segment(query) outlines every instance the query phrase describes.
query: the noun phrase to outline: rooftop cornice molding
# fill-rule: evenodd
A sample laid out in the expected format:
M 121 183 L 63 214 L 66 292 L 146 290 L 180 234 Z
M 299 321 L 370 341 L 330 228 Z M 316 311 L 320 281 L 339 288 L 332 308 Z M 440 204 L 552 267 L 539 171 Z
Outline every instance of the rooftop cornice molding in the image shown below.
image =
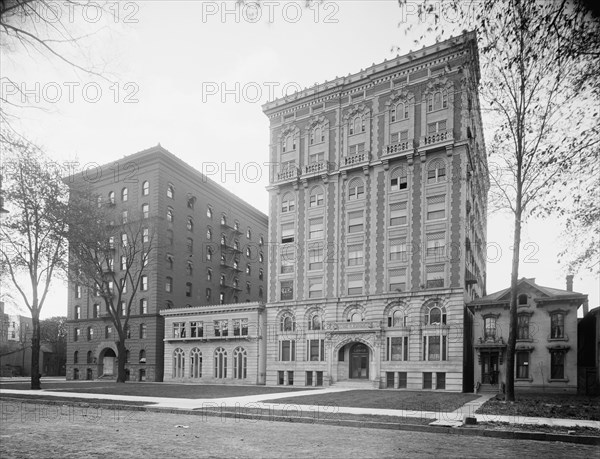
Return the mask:
M 443 42 L 385 61 L 344 77 L 337 77 L 333 80 L 301 91 L 292 95 L 269 102 L 262 106 L 263 112 L 270 118 L 289 113 L 295 110 L 358 92 L 386 81 L 393 80 L 418 70 L 446 62 L 467 53 L 475 53 L 475 62 L 478 67 L 478 58 L 475 32 L 467 32 L 459 36 L 451 38 Z M 437 59 L 430 59 L 438 54 Z M 303 101 L 306 97 L 311 99 Z M 461 49 L 455 49 L 461 45 Z M 397 67 L 405 67 L 401 69 Z

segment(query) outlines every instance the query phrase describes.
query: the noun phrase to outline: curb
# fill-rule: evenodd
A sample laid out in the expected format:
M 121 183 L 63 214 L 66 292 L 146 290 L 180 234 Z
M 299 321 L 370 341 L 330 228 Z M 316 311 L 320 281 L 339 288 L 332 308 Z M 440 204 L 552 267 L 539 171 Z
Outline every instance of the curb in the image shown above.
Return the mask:
M 473 427 L 465 428 L 396 423 L 392 422 L 356 420 L 343 420 L 317 419 L 305 417 L 270 415 L 268 421 L 310 424 L 318 423 L 343 427 L 379 429 L 404 431 L 486 437 L 517 440 L 554 441 L 587 445 L 600 445 L 600 437 L 590 436 L 557 434 L 541 432 L 536 432 L 482 429 Z M 49 405 L 68 405 L 89 407 L 98 406 L 108 409 L 126 411 L 140 411 L 171 414 L 185 414 L 189 415 L 231 418 L 237 420 L 247 419 L 257 423 L 263 415 L 254 415 L 231 411 L 217 411 L 205 409 L 164 408 L 149 406 L 103 403 L 93 403 L 59 400 L 52 400 L 36 399 L 2 396 L 1 401 Z

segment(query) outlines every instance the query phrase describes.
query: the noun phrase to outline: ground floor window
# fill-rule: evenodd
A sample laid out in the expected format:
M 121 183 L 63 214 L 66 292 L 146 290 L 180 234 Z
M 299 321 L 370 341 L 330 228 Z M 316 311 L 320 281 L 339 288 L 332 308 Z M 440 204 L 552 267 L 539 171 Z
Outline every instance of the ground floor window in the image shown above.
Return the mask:
M 193 348 L 190 353 L 190 359 L 191 363 L 190 368 L 190 378 L 202 378 L 202 353 L 199 348 Z
M 173 367 L 172 378 L 184 378 L 185 359 L 185 355 L 183 350 L 179 348 L 174 350 L 173 357 Z
M 407 373 L 405 372 L 399 372 L 398 375 L 398 388 L 406 388 L 407 386 Z
M 389 388 L 394 388 L 394 382 L 395 376 L 394 372 L 387 372 L 386 375 L 386 387 Z
M 79 378 L 79 369 L 75 368 L 73 371 L 73 378 L 74 380 L 78 380 Z
M 432 389 L 432 373 L 430 372 L 424 372 L 423 375 L 423 389 Z
M 278 371 L 278 385 L 284 385 L 284 371 Z
M 222 379 L 227 378 L 227 352 L 222 348 L 218 348 L 215 350 L 214 376 L 215 378 Z
M 139 372 L 139 381 L 146 381 L 146 370 L 144 369 L 140 369 Z
M 287 372 L 288 376 L 288 385 L 293 385 L 294 383 L 294 373 L 293 371 L 289 371 Z
M 92 380 L 93 378 L 93 373 L 91 368 L 88 368 L 87 370 L 86 379 L 88 380 Z
M 306 371 L 306 381 L 305 385 L 308 386 L 312 386 L 313 384 L 313 372 L 311 371 Z
M 529 352 L 524 351 L 516 352 L 516 379 L 525 379 L 529 378 Z
M 404 337 L 387 337 L 386 356 L 386 361 L 408 361 L 408 337 L 406 336 Z
M 247 353 L 245 349 L 241 348 L 236 348 L 233 353 L 234 361 L 234 379 L 245 379 L 247 376 Z
M 551 369 L 550 374 L 551 372 L 550 379 L 564 379 L 565 377 L 564 373 L 565 353 L 563 350 L 552 350 L 551 353 Z
M 316 386 L 323 386 L 323 371 L 317 371 L 316 374 Z
M 436 373 L 436 389 L 441 390 L 445 389 L 446 387 L 445 382 L 446 384 L 446 374 L 444 373 Z

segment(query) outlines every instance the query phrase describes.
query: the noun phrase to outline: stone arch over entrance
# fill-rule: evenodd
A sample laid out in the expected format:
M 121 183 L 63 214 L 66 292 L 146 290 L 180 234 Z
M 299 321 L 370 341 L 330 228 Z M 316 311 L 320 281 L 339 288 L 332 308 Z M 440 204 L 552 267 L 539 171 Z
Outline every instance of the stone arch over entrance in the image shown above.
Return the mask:
M 117 374 L 117 353 L 115 349 L 111 346 L 105 347 L 99 352 L 98 365 L 98 372 L 99 376 L 113 376 Z
M 377 375 L 378 370 L 376 349 L 371 341 L 373 338 L 354 335 L 346 338 L 343 338 L 332 347 L 332 375 L 334 381 L 353 380 L 359 381 L 362 380 L 366 381 L 370 380 Z

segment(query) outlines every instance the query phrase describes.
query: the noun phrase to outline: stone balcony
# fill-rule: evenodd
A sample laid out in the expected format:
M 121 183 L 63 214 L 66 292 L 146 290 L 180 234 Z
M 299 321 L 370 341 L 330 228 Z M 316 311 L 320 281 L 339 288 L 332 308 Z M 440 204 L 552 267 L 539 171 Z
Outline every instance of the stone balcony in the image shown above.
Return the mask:
M 343 157 L 341 164 L 340 169 L 347 169 L 345 170 L 352 169 L 362 167 L 368 165 L 370 158 L 370 152 L 366 151 L 352 155 Z
M 363 321 L 361 322 L 329 322 L 325 324 L 325 329 L 339 333 L 371 332 L 380 331 L 382 330 L 382 321 Z
M 318 175 L 325 174 L 329 172 L 330 168 L 330 163 L 327 161 L 321 161 L 305 165 L 303 171 L 303 177 Z
M 421 150 L 439 146 L 448 145 L 453 143 L 453 132 L 450 130 L 446 130 L 431 134 L 421 137 L 420 146 Z
M 388 145 L 386 147 L 385 156 L 397 155 L 399 154 L 412 152 L 413 148 L 413 139 L 407 139 L 407 140 Z
M 294 181 L 298 180 L 299 172 L 298 168 L 294 167 L 295 168 L 290 168 L 288 169 L 275 174 L 275 183 L 282 183 L 287 182 Z

